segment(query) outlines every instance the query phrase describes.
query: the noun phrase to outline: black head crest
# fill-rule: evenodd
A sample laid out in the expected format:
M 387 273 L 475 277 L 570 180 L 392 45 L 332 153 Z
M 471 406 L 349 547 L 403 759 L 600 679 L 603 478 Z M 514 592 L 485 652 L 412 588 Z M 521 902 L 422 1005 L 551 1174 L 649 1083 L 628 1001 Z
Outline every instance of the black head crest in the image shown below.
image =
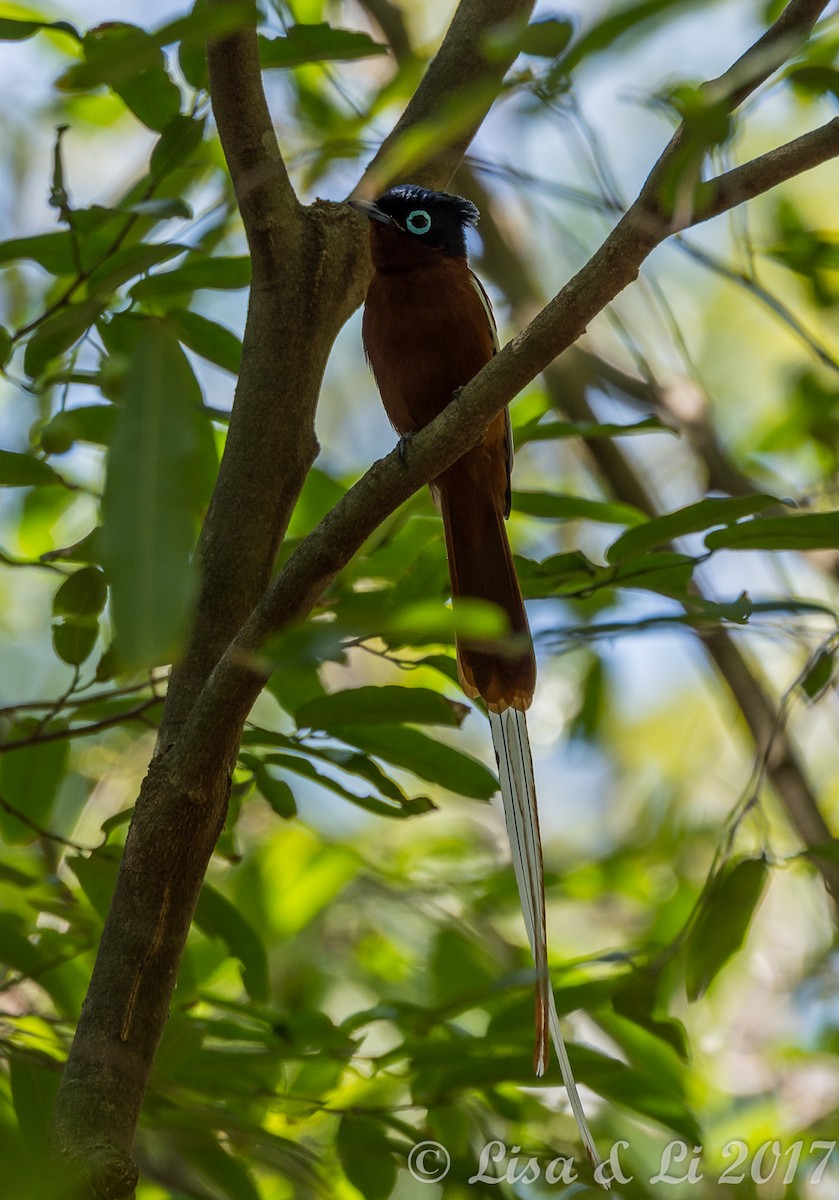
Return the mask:
M 476 225 L 479 218 L 478 209 L 471 201 L 456 195 L 432 191 L 415 184 L 399 184 L 378 197 L 375 203 L 377 209 L 388 217 L 400 229 L 430 246 L 452 256 L 458 257 L 467 255 L 466 230 Z

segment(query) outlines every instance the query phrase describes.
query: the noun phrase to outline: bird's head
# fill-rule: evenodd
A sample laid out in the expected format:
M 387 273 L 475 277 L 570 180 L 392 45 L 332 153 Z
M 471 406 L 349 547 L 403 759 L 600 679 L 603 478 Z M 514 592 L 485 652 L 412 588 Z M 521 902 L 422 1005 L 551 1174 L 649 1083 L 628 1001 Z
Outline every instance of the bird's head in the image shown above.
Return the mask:
M 477 224 L 479 213 L 474 204 L 461 196 L 433 191 L 414 184 L 401 184 L 386 191 L 373 202 L 357 200 L 350 200 L 351 206 L 371 219 L 371 238 L 375 256 L 376 244 L 384 236 L 387 242 L 393 244 L 395 235 L 401 243 L 404 238 L 410 239 L 417 249 L 421 246 L 454 257 L 466 257 L 466 231 Z M 406 250 L 411 243 L 403 243 Z

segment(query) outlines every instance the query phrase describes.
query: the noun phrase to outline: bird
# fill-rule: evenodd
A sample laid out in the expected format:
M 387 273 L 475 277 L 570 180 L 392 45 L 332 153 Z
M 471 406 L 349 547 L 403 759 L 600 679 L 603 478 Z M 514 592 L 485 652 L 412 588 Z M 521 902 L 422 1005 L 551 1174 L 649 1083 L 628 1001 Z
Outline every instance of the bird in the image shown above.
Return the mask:
M 533 766 L 525 715 L 536 689 L 536 662 L 528 620 L 504 522 L 510 513 L 513 445 L 508 408 L 493 418 L 479 442 L 431 482 L 431 491 L 442 518 L 453 600 L 476 599 L 496 605 L 506 616 L 511 636 L 502 644 L 486 645 L 456 635 L 458 678 L 467 697 L 483 700 L 488 712 L 515 875 L 535 967 L 535 1073 L 541 1077 L 547 1068 L 552 1037 L 571 1107 L 586 1151 L 595 1167 L 600 1161 L 581 1103 L 562 1036 L 548 969 L 543 864 Z M 353 198 L 348 203 L 368 220 L 373 273 L 364 304 L 361 339 L 386 412 L 400 439 L 400 453 L 413 435 L 437 417 L 500 348 L 491 302 L 468 260 L 467 233 L 479 220 L 479 211 L 469 199 L 404 182 L 388 189 L 374 201 Z

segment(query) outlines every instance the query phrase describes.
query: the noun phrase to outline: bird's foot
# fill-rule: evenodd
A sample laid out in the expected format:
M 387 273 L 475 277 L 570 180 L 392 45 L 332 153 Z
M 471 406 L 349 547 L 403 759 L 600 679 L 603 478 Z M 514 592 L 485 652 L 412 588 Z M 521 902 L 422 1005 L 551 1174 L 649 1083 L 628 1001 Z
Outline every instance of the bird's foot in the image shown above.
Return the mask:
M 401 436 L 397 444 L 397 450 L 400 461 L 405 465 L 407 463 L 408 449 L 415 434 L 409 432 Z

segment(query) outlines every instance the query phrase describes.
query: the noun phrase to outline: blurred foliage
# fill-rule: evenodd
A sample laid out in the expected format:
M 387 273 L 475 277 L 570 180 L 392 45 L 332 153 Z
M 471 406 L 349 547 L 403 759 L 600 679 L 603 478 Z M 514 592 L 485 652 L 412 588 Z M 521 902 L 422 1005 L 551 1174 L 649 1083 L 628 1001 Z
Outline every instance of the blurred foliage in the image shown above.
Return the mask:
M 603 1149 L 617 1145 L 618 1195 L 710 1196 L 736 1182 L 739 1196 L 810 1197 L 836 1190 L 839 1024 L 834 934 L 815 860 L 837 858 L 835 843 L 802 853 L 732 700 L 697 650 L 708 631 L 727 627 L 776 698 L 828 823 L 839 828 L 835 706 L 838 387 L 836 170 L 830 166 L 661 252 L 635 289 L 591 327 L 584 389 L 598 420 L 571 419 L 537 383 L 512 408 L 519 458 L 511 531 L 541 648 L 541 681 L 533 716 L 546 845 L 552 963 L 559 1012 L 571 1015 L 571 1057 Z M 40 1194 L 50 1106 L 87 984 L 139 780 L 149 759 L 170 661 L 182 647 L 193 595 L 192 554 L 225 436 L 250 269 L 206 94 L 205 34 L 242 20 L 237 5 L 143 12 L 85 29 L 86 4 L 69 15 L 0 5 L 0 38 L 43 88 L 22 103 L 5 87 L 3 294 L 0 615 L 5 631 L 0 757 L 0 1154 L 9 1195 Z M 554 1066 L 538 1088 L 531 1070 L 532 978 L 498 816 L 483 805 L 496 791 L 484 728 L 456 689 L 444 548 L 430 500 L 418 495 L 384 524 L 323 598 L 312 620 L 264 649 L 276 670 L 246 729 L 228 821 L 200 901 L 138 1135 L 139 1200 L 595 1195 Z M 500 29 L 486 49 L 520 47 L 503 96 L 477 142 L 472 168 L 533 285 L 552 293 L 597 243 L 658 152 L 677 113 L 689 119 L 689 154 L 739 160 L 830 115 L 837 92 L 837 19 L 827 19 L 781 75 L 736 119 L 705 105 L 692 80 L 725 68 L 781 6 L 740 0 L 668 0 L 602 3 Z M 265 6 L 261 58 L 295 182 L 304 194 L 344 195 L 433 55 L 450 6 L 275 0 Z M 300 498 L 287 545 L 305 537 L 379 448 L 390 447 L 355 338 L 339 342 L 323 399 L 322 455 Z M 614 441 L 656 493 L 661 516 L 620 500 L 588 448 Z M 457 128 L 474 97 L 467 93 L 414 136 L 421 144 Z M 482 271 L 493 280 L 502 326 L 514 306 L 487 233 Z M 711 444 L 745 485 L 739 493 L 713 482 Z M 492 612 L 459 616 L 473 636 L 504 636 Z

